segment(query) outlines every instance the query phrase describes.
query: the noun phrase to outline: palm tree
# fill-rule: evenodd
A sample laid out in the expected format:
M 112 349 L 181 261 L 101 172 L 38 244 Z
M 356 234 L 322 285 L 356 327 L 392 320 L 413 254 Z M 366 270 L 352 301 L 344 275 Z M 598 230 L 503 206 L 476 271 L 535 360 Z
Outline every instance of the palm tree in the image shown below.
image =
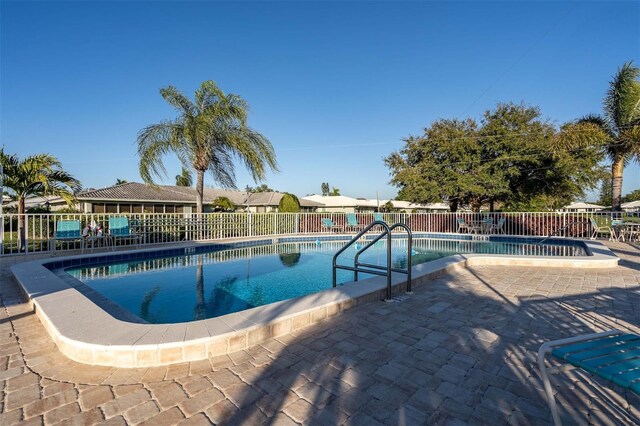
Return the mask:
M 612 188 L 612 211 L 620 211 L 622 190 L 623 172 L 625 165 L 634 160 L 640 163 L 640 80 L 640 68 L 633 66 L 632 62 L 626 62 L 618 71 L 611 82 L 604 101 L 604 116 L 589 115 L 578 121 L 579 124 L 590 125 L 597 128 L 603 136 L 602 140 L 607 155 L 612 162 L 611 170 Z
M 123 184 L 128 183 L 128 181 L 124 179 L 121 179 L 117 178 L 115 185 L 119 185 Z
M 277 163 L 274 150 L 267 138 L 247 125 L 247 116 L 248 104 L 238 95 L 226 94 L 212 81 L 205 81 L 195 93 L 193 102 L 172 86 L 159 90 L 162 97 L 180 113 L 177 118 L 151 125 L 141 130 L 137 137 L 140 175 L 146 183 L 153 183 L 153 177 L 159 177 L 166 174 L 162 159 L 163 155 L 173 152 L 177 155 L 183 166 L 192 168 L 196 171 L 197 213 L 203 213 L 204 172 L 210 171 L 215 181 L 224 188 L 235 188 L 235 176 L 233 159 L 237 158 L 242 161 L 256 182 L 265 179 L 267 165 L 271 170 L 277 170 Z
M 191 173 L 190 175 L 189 170 L 182 166 L 182 170 L 180 175 L 176 175 L 175 180 L 176 178 L 176 186 L 189 187 L 191 187 L 193 183 Z
M 62 197 L 70 206 L 74 199 L 74 193 L 81 189 L 80 182 L 61 169 L 61 163 L 54 157 L 48 154 L 37 154 L 21 159 L 16 155 L 8 155 L 0 148 L 0 163 L 3 167 L 4 186 L 12 190 L 11 198 L 17 201 L 19 223 L 18 230 L 18 239 L 20 251 L 25 247 L 25 199 L 30 196 L 41 196 L 52 195 Z

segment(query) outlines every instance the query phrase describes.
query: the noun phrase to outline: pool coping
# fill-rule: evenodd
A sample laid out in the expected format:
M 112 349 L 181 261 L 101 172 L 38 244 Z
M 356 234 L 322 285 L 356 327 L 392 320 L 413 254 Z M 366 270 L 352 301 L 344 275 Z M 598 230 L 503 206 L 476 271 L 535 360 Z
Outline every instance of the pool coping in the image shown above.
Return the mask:
M 71 259 L 92 259 L 105 254 L 86 254 L 79 256 L 38 260 L 12 265 L 11 270 L 45 328 L 62 353 L 72 360 L 87 364 L 126 368 L 148 367 L 200 360 L 249 348 L 270 338 L 277 337 L 297 331 L 359 305 L 384 299 L 386 292 L 386 277 L 375 277 L 315 293 L 209 319 L 173 324 L 153 324 L 129 322 L 118 319 L 98 306 L 83 293 L 55 274 L 47 265 Z M 618 258 L 604 245 L 595 241 L 574 240 L 585 245 L 590 256 L 553 258 L 537 256 L 524 257 L 508 255 L 475 254 L 455 255 L 417 265 L 412 268 L 412 284 L 414 288 L 455 269 L 478 265 L 499 265 L 586 268 L 608 268 L 617 266 Z M 225 241 L 219 244 L 248 242 L 291 240 L 291 235 L 272 238 L 260 238 Z M 392 282 L 396 293 L 405 291 L 406 275 L 394 274 Z M 162 252 L 162 248 L 118 252 L 117 255 Z M 171 247 L 178 250 L 206 246 L 206 243 L 191 243 Z

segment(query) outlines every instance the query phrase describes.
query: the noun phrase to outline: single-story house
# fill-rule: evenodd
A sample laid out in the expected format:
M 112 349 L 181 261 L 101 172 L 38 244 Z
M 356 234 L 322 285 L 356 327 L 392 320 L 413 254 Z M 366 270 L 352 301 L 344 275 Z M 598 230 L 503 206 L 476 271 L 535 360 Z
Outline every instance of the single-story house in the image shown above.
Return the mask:
M 89 189 L 76 194 L 78 202 L 75 207 L 82 212 L 89 213 L 192 213 L 196 211 L 196 188 L 164 185 L 153 186 L 135 182 L 121 184 L 99 189 Z M 248 193 L 243 191 L 208 188 L 204 188 L 203 200 L 205 213 L 213 211 L 212 204 L 217 197 L 226 197 L 237 206 L 235 211 L 266 212 L 277 211 L 279 203 L 284 194 L 275 192 L 257 193 Z M 55 211 L 67 207 L 65 201 L 59 197 L 47 197 L 51 210 Z M 301 211 L 314 211 L 321 205 L 317 203 L 300 199 Z M 33 197 L 34 200 L 38 198 L 33 205 L 43 206 L 45 202 L 38 197 Z
M 640 212 L 640 200 L 636 200 L 638 201 L 634 201 L 623 203 L 621 205 L 622 210 L 626 212 Z
M 586 212 L 590 213 L 602 211 L 608 207 L 595 204 L 583 202 L 574 202 L 560 209 L 560 211 L 567 212 Z

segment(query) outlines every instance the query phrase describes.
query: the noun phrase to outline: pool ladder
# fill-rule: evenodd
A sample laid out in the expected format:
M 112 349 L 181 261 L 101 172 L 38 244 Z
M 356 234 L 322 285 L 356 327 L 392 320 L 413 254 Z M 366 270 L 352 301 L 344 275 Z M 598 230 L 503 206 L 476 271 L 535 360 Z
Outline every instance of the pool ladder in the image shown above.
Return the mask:
M 387 277 L 386 301 L 391 301 L 391 290 L 392 272 L 407 274 L 406 293 L 412 293 L 411 283 L 412 251 L 412 233 L 409 227 L 405 224 L 399 223 L 389 226 L 385 221 L 374 221 L 368 225 L 339 250 L 333 257 L 333 287 L 337 287 L 337 269 L 349 270 L 354 272 L 354 281 L 358 282 L 358 275 L 360 272 Z M 391 232 L 397 228 L 402 228 L 406 230 L 408 238 L 407 247 L 407 269 L 396 268 L 392 267 L 391 255 L 392 241 L 392 237 Z M 337 263 L 338 256 L 344 252 L 350 247 L 355 244 L 369 231 L 376 226 L 382 227 L 383 231 L 373 239 L 367 242 L 359 249 L 356 246 L 357 252 L 354 258 L 354 262 L 353 266 L 341 265 Z M 377 242 L 386 237 L 387 242 L 386 249 L 386 266 L 376 265 L 359 261 L 360 255 L 371 247 Z

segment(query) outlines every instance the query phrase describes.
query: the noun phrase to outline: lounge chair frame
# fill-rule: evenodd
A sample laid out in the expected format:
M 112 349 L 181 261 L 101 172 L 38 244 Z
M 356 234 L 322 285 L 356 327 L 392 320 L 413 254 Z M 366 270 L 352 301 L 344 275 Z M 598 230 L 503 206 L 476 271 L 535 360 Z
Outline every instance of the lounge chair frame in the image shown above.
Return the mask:
M 639 336 L 617 330 L 611 330 L 603 332 L 594 333 L 546 342 L 538 349 L 537 360 L 542 379 L 547 400 L 552 416 L 554 424 L 558 426 L 562 424 L 552 387 L 548 375 L 577 368 L 608 381 L 612 383 L 616 380 L 612 377 L 629 372 L 634 375 L 633 384 L 635 389 L 635 383 L 640 384 L 640 369 L 622 369 L 611 377 L 607 377 L 612 373 L 602 369 L 614 366 L 625 368 L 625 361 L 633 360 L 634 352 L 624 351 L 625 335 L 634 338 Z M 569 356 L 596 350 L 600 352 L 592 358 L 579 361 Z M 545 358 L 548 353 L 563 364 L 548 368 L 545 363 Z M 637 394 L 637 390 L 626 385 L 625 387 L 619 381 L 615 383 Z M 561 353 L 553 354 L 554 349 L 563 349 L 566 354 L 560 358 Z M 613 361 L 604 361 L 607 357 L 612 357 Z M 594 367 L 593 359 L 597 360 Z M 603 363 L 598 366 L 598 362 Z M 615 340 L 606 340 L 611 338 Z

